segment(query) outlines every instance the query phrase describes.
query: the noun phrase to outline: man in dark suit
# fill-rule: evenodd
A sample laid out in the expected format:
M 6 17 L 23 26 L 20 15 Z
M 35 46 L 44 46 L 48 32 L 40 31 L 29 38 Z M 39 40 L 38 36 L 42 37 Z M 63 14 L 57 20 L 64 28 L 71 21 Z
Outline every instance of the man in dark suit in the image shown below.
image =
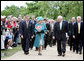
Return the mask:
M 62 16 L 58 16 L 57 20 L 59 21 L 55 23 L 54 26 L 53 35 L 53 39 L 56 39 L 57 40 L 57 44 L 58 56 L 62 56 L 60 55 L 64 56 L 65 56 L 66 48 L 66 33 L 68 33 L 68 22 L 67 21 L 63 21 L 63 17 Z M 62 54 L 63 52 L 63 55 Z
M 47 20 L 48 19 L 44 19 L 47 29 L 47 34 L 45 34 L 45 42 L 44 49 L 46 50 L 48 43 L 49 40 L 50 42 L 50 33 L 51 29 L 50 24 Z
M 22 41 L 22 48 L 24 52 L 24 54 L 27 54 L 25 55 L 29 54 L 29 44 L 31 36 L 31 32 L 32 28 L 31 30 L 32 27 L 30 22 L 29 24 L 29 17 L 30 19 L 29 15 L 26 15 L 25 18 L 27 20 L 25 20 L 20 23 L 19 30 Z
M 74 27 L 75 21 L 75 17 L 72 17 L 72 20 L 69 24 L 69 39 L 70 51 L 71 51 L 73 47 L 73 52 L 75 52 L 75 48 L 76 46 L 75 45 L 76 41 L 73 37 L 74 33 Z
M 32 26 L 32 28 L 31 33 L 32 31 L 30 43 L 30 48 L 32 49 L 34 44 L 35 38 L 35 34 L 34 30 L 36 22 L 35 20 L 35 16 L 33 14 L 32 16 L 32 20 L 31 18 L 30 22 Z
M 51 19 L 50 22 L 51 20 L 50 25 L 51 31 L 49 32 L 50 34 L 50 41 L 49 39 L 48 43 L 50 46 L 51 47 L 55 45 L 56 45 L 56 40 L 54 39 L 52 39 L 53 33 L 54 24 L 54 20 Z
M 81 22 L 81 17 L 79 15 L 77 18 L 77 21 L 74 25 L 74 37 L 72 37 L 76 39 L 76 53 L 78 54 L 79 51 L 79 54 L 82 54 L 83 40 L 83 22 Z

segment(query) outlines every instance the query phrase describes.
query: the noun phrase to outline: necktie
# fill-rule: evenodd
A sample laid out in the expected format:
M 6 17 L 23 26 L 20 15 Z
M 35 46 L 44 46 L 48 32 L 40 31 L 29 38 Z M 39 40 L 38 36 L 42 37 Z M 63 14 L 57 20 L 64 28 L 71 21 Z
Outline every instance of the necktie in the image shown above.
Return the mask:
M 80 23 L 78 23 L 78 32 L 80 35 Z
M 28 29 L 28 21 L 26 21 L 27 27 Z
M 53 33 L 53 24 L 51 24 L 51 30 Z
M 60 31 L 62 28 L 62 22 L 60 22 Z

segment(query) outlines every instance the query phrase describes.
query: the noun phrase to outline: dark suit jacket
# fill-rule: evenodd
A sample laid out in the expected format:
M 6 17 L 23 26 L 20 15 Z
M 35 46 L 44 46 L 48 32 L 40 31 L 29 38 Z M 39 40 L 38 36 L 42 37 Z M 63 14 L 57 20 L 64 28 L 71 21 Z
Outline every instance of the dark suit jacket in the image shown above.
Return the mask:
M 32 31 L 31 29 L 32 33 L 31 36 L 34 35 L 35 35 L 34 29 L 37 22 L 36 23 L 35 19 L 33 24 L 31 19 L 29 22 L 30 22 L 32 26 Z
M 76 37 L 77 40 L 78 38 L 78 24 L 77 21 L 74 25 L 74 34 Z M 82 40 L 83 38 L 83 22 L 81 22 L 80 29 L 80 36 Z
M 48 31 L 49 30 L 50 31 L 46 33 L 48 34 L 45 34 L 45 39 L 48 40 L 49 40 L 48 37 L 50 36 L 51 32 L 51 30 L 50 23 L 46 23 L 46 27 Z
M 32 27 L 32 26 L 30 22 L 29 23 L 27 28 L 26 21 L 25 20 L 21 22 L 20 21 L 19 30 L 19 34 L 20 32 L 21 36 L 22 34 L 25 39 L 27 38 L 30 39 L 32 32 L 31 33 Z
M 71 21 L 69 24 L 69 35 L 71 38 L 74 34 L 74 25 Z
M 66 33 L 68 33 L 68 22 L 67 21 L 63 21 L 62 24 L 62 29 L 60 31 L 60 23 L 58 22 L 55 23 L 54 26 L 53 34 L 57 40 L 65 40 L 66 42 Z
M 51 28 L 49 23 L 48 23 L 46 23 L 47 30 L 49 30 L 50 32 Z

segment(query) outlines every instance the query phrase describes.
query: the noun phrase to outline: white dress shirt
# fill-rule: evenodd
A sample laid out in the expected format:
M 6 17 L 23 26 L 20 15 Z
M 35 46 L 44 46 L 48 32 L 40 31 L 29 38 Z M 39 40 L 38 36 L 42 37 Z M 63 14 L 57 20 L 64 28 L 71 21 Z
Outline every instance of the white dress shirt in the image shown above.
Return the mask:
M 60 23 L 60 31 L 62 28 L 62 20 Z

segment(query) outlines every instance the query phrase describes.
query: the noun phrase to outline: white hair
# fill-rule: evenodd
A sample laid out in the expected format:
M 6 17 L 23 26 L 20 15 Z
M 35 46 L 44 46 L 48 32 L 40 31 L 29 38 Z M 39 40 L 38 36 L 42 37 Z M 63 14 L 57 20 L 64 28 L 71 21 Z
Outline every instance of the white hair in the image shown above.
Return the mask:
M 77 16 L 77 20 L 79 17 L 81 21 L 81 16 Z
M 72 17 L 73 20 L 75 17 Z
M 59 18 L 63 19 L 63 18 L 60 14 L 57 18 L 58 21 Z

